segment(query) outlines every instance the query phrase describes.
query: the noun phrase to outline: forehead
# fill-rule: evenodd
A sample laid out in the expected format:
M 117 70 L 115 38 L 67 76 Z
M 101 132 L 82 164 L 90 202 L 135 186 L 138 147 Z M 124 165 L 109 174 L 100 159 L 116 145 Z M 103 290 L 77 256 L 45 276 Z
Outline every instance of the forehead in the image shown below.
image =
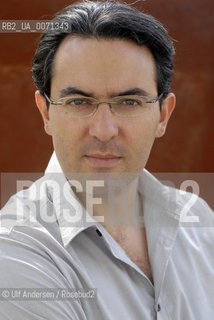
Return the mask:
M 105 39 L 85 38 L 77 36 L 69 36 L 63 40 L 58 49 L 55 56 L 53 66 L 53 73 L 51 90 L 60 90 L 69 86 L 74 86 L 79 87 L 90 92 L 98 93 L 105 96 L 112 91 L 131 88 L 129 87 L 140 87 L 149 92 L 153 93 L 157 89 L 156 78 L 156 73 L 155 62 L 152 54 L 148 48 L 144 46 L 140 46 L 129 40 L 113 39 Z

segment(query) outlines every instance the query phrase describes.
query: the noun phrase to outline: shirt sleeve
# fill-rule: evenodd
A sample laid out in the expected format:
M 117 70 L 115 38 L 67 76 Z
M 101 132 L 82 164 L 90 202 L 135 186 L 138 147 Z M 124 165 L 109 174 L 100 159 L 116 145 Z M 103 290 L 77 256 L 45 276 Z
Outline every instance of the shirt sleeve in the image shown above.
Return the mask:
M 82 307 L 80 300 L 60 298 L 47 300 L 42 299 L 37 299 L 31 300 L 26 298 L 19 300 L 14 296 L 19 294 L 19 290 L 25 290 L 35 288 L 38 293 L 40 289 L 43 290 L 65 288 L 73 288 L 75 287 L 66 277 L 55 262 L 48 255 L 45 251 L 32 246 L 21 238 L 23 237 L 20 234 L 20 240 L 15 239 L 9 235 L 0 235 L 0 319 L 9 320 L 81 320 L 87 320 L 86 316 Z

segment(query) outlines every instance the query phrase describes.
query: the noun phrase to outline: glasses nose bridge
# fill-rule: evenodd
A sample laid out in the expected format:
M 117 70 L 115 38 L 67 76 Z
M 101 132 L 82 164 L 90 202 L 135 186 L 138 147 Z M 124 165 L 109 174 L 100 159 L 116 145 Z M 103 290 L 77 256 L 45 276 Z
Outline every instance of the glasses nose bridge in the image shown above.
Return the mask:
M 107 101 L 103 100 L 105 101 L 100 101 L 93 103 L 96 105 L 95 112 L 98 110 L 99 105 L 105 103 L 103 104 L 108 104 L 109 107 L 111 111 L 113 111 L 112 108 L 112 103 L 114 102 Z

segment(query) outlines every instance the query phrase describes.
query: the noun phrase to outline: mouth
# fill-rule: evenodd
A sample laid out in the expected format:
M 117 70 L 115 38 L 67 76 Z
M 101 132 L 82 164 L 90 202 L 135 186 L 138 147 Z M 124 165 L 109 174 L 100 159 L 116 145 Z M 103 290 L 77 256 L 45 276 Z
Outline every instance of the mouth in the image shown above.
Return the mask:
M 118 163 L 122 158 L 122 157 L 112 154 L 92 154 L 88 155 L 85 155 L 85 158 L 91 165 L 96 166 L 103 167 L 107 167 L 112 166 Z

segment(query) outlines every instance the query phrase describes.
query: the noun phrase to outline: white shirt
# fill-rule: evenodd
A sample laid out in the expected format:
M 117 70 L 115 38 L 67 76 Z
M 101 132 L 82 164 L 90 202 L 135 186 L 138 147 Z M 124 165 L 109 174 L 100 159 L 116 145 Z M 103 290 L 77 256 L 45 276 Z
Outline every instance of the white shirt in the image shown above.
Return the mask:
M 0 320 L 102 320 L 170 320 L 213 320 L 214 312 L 214 219 L 213 212 L 202 199 L 198 198 L 188 207 L 186 207 L 192 195 L 163 185 L 144 169 L 139 180 L 139 191 L 141 195 L 149 255 L 154 285 L 129 257 L 119 245 L 99 223 L 92 219 L 77 200 L 71 189 L 65 194 L 63 188 L 67 183 L 54 153 L 43 178 L 39 179 L 27 190 L 22 191 L 13 196 L 1 211 L 0 242 Z M 22 294 L 27 287 L 39 292 L 55 288 L 54 297 L 48 300 L 42 298 L 31 300 Z M 62 288 L 72 288 L 86 292 L 90 291 L 91 298 L 66 299 L 62 294 Z M 186 208 L 188 209 L 188 217 L 195 216 L 199 217 L 199 222 L 186 223 L 181 219 Z M 57 292 L 61 293 L 56 297 Z

